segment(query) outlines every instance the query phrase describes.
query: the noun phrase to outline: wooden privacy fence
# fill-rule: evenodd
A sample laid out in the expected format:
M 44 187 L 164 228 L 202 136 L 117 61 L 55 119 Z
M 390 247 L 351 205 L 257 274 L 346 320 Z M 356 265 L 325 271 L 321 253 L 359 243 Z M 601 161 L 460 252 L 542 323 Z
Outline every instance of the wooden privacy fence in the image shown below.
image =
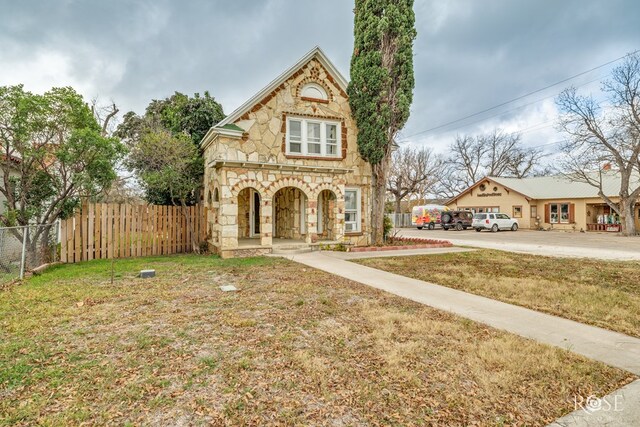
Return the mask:
M 61 222 L 61 261 L 68 263 L 97 259 L 134 257 L 192 252 L 192 237 L 187 224 L 187 219 L 179 206 L 109 204 L 97 203 L 84 205 L 73 216 Z M 206 224 L 205 211 L 201 205 L 187 207 L 187 214 L 192 223 L 197 245 L 206 239 Z

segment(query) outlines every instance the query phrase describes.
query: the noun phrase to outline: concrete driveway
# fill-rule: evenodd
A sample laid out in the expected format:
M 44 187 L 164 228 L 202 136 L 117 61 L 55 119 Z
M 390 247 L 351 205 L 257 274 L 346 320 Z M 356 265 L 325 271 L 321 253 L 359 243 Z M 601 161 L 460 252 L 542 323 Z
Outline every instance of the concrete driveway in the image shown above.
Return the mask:
M 487 231 L 477 232 L 471 229 L 459 232 L 454 230 L 445 231 L 440 229 L 432 230 L 418 230 L 414 228 L 400 229 L 400 236 L 441 239 L 450 241 L 456 245 L 460 245 L 550 256 L 569 257 L 581 257 L 610 260 L 640 260 L 640 236 L 634 237 L 625 237 L 612 233 L 589 233 L 550 231 L 519 230 L 515 232 L 505 231 L 494 233 Z

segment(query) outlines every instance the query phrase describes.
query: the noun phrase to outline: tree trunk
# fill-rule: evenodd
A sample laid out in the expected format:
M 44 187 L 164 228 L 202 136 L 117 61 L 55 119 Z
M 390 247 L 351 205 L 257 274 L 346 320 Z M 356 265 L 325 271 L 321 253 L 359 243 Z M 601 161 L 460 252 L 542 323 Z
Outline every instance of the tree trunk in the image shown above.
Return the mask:
M 384 241 L 384 215 L 386 195 L 386 189 L 387 175 L 389 160 L 388 154 L 381 162 L 372 166 L 372 191 L 371 232 L 372 244 L 376 246 L 381 246 Z
M 622 234 L 626 236 L 632 236 L 636 235 L 635 217 L 634 212 L 635 205 L 629 198 L 625 198 L 620 200 L 620 218 L 622 226 Z
M 398 197 L 396 195 L 395 204 L 395 212 L 396 214 L 400 214 L 402 213 L 401 208 L 401 202 L 402 200 Z

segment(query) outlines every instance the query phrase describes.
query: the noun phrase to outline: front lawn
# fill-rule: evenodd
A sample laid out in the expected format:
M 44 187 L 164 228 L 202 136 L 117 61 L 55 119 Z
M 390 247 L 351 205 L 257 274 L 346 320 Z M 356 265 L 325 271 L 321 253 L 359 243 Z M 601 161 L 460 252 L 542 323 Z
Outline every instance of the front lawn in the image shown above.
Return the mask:
M 481 425 L 543 425 L 574 409 L 574 396 L 604 395 L 633 379 L 632 375 L 562 350 L 545 346 L 285 260 L 264 258 L 225 261 L 212 257 L 176 256 L 116 261 L 114 284 L 110 282 L 110 261 L 99 261 L 59 267 L 0 293 L 0 425 L 208 425 Z M 156 268 L 157 278 L 141 280 L 134 276 L 142 268 Z M 225 294 L 217 287 L 233 283 L 240 291 Z
M 634 336 L 640 337 L 640 263 L 635 261 L 621 262 L 545 257 L 490 250 L 480 250 L 468 252 L 406 257 L 366 259 L 355 261 L 361 264 L 394 273 L 439 284 L 472 293 L 541 311 Z

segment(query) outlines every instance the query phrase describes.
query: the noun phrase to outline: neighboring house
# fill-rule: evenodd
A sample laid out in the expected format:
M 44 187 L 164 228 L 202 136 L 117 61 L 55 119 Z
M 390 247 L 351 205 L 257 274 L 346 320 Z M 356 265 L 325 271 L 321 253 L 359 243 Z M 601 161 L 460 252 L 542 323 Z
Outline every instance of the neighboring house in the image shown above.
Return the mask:
M 550 177 L 517 178 L 485 177 L 446 203 L 451 209 L 469 209 L 475 212 L 502 212 L 518 219 L 521 228 L 599 231 L 620 231 L 620 226 L 616 224 L 617 220 L 616 215 L 598 194 L 598 189 L 585 183 L 575 182 L 561 176 L 548 176 Z M 615 203 L 619 202 L 620 176 L 611 171 L 603 174 L 603 192 Z M 634 211 L 636 226 L 640 228 L 640 205 Z
M 316 47 L 290 68 L 209 131 L 201 142 L 205 160 L 205 198 L 208 220 L 209 243 L 215 252 L 227 257 L 268 253 L 279 244 L 296 244 L 300 247 L 321 242 L 329 242 L 366 245 L 370 242 L 370 225 L 371 166 L 359 156 L 356 143 L 357 128 L 351 114 L 346 92 L 347 82 L 328 59 L 320 48 Z

